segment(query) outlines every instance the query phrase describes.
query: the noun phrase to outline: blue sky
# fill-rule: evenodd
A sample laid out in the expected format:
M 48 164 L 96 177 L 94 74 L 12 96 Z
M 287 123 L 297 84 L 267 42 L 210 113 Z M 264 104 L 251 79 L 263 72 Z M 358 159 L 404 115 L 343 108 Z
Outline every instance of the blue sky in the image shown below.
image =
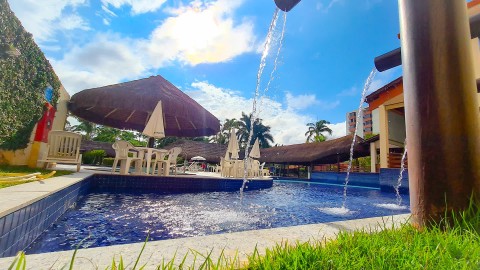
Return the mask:
M 84 89 L 137 79 L 159 74 L 188 94 L 220 119 L 240 117 L 242 111 L 250 113 L 262 50 L 275 8 L 274 0 L 198 0 L 192 1 L 164 0 L 9 0 L 10 6 L 45 53 L 66 89 L 71 95 Z M 277 48 L 273 47 L 267 60 L 260 88 L 263 97 L 260 103 L 260 117 L 270 126 L 276 143 L 288 144 L 305 142 L 306 123 L 324 119 L 331 122 L 335 137 L 345 136 L 345 113 L 357 109 L 363 85 L 373 66 L 374 57 L 401 46 L 397 36 L 399 29 L 397 0 L 304 0 L 287 14 L 284 37 L 277 68 L 268 91 L 264 91 L 271 73 Z M 401 75 L 401 68 L 377 74 L 370 91 L 375 90 Z M 279 40 L 285 14 L 279 12 L 274 41 Z

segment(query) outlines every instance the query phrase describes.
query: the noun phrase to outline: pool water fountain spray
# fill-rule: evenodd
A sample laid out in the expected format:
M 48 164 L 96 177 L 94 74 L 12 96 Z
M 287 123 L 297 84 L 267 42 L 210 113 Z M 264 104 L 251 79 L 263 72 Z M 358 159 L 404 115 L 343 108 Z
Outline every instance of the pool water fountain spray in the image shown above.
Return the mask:
M 407 206 L 402 206 L 402 198 L 400 192 L 400 188 L 402 183 L 403 177 L 403 175 L 406 169 L 405 167 L 405 163 L 407 155 L 407 141 L 405 138 L 404 146 L 404 150 L 401 161 L 401 165 L 399 177 L 398 177 L 396 185 L 393 186 L 396 193 L 396 204 L 391 203 L 387 204 L 375 204 L 375 206 L 382 208 L 390 209 L 395 210 L 400 210 L 407 209 Z
M 249 149 L 251 144 L 253 140 L 253 131 L 255 122 L 258 117 L 257 106 L 257 102 L 260 96 L 260 87 L 261 79 L 264 69 L 266 65 L 266 61 L 269 54 L 270 50 L 273 46 L 272 42 L 274 41 L 274 35 L 277 23 L 278 17 L 279 8 L 276 8 L 271 22 L 265 43 L 259 67 L 257 74 L 256 87 L 254 95 L 251 115 L 250 120 L 250 129 L 248 138 L 245 146 L 244 167 L 243 182 L 240 191 L 242 193 L 248 183 L 248 168 L 250 167 L 249 160 Z M 275 73 L 283 39 L 285 30 L 286 18 L 286 13 L 285 11 L 283 25 L 281 35 L 279 42 L 276 56 L 274 60 L 274 66 L 272 71 L 267 85 L 264 91 L 264 96 L 266 92 L 267 92 L 271 82 L 273 81 L 273 74 Z
M 287 12 L 283 12 L 283 24 L 278 43 L 277 52 L 277 53 L 274 59 L 274 63 L 272 71 L 271 71 L 269 80 L 264 90 L 263 97 L 265 97 L 270 87 L 270 85 L 274 78 L 274 75 L 277 69 L 279 56 L 280 54 L 283 43 L 287 16 Z M 258 114 L 260 114 L 263 107 L 263 100 L 262 97 L 260 100 L 260 104 Z
M 355 144 L 358 131 L 359 124 L 362 120 L 363 116 L 363 105 L 365 101 L 366 94 L 369 89 L 372 82 L 377 72 L 377 68 L 373 68 L 368 77 L 365 83 L 362 93 L 358 110 L 354 134 L 350 149 L 350 156 L 348 165 L 347 172 L 344 185 L 343 198 L 342 208 L 346 208 L 347 192 L 348 185 L 350 173 L 351 171 L 353 159 L 354 149 Z
M 344 185 L 342 206 L 338 208 L 339 207 L 333 208 L 319 208 L 320 211 L 328 214 L 337 215 L 347 215 L 353 213 L 346 206 L 347 195 L 347 191 L 350 173 L 352 165 L 354 149 L 355 144 L 356 140 L 359 123 L 362 119 L 363 115 L 363 105 L 365 100 L 366 94 L 377 72 L 377 68 L 373 68 L 368 77 L 365 83 L 362 93 L 356 121 L 355 130 L 353 138 L 350 149 L 350 157 L 346 176 Z

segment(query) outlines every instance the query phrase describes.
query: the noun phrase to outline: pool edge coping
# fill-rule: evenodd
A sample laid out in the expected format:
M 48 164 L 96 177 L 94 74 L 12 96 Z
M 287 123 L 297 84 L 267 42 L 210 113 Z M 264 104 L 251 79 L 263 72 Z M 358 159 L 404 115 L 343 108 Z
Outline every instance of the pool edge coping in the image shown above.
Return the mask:
M 48 196 L 82 181 L 96 173 L 84 172 L 75 172 L 75 173 L 63 176 L 59 176 L 41 180 L 22 184 L 8 187 L 0 189 L 0 218 L 4 217 L 22 208 L 38 201 Z M 39 185 L 45 185 L 40 187 L 45 189 L 38 189 Z M 18 194 L 22 194 L 24 196 L 19 198 Z

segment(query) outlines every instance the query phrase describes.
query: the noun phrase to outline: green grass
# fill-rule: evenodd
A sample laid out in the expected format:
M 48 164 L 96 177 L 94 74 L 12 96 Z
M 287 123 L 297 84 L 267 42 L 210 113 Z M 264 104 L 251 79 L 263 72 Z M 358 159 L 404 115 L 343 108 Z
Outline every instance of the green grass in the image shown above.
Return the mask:
M 409 224 L 402 225 L 399 229 L 387 228 L 380 232 L 372 233 L 365 231 L 359 231 L 351 233 L 345 232 L 340 233 L 335 241 L 324 243 L 316 242 L 299 244 L 292 246 L 285 244 L 281 244 L 267 251 L 265 255 L 261 257 L 256 251 L 249 259 L 249 265 L 244 269 L 436 269 L 480 269 L 480 212 L 476 210 L 470 210 L 463 214 L 453 218 L 453 226 L 443 222 L 423 231 L 419 231 Z
M 292 246 L 286 243 L 280 244 L 261 255 L 255 250 L 244 265 L 240 264 L 238 257 L 233 258 L 226 258 L 222 256 L 218 259 L 212 259 L 210 253 L 205 255 L 192 251 L 195 256 L 195 265 L 185 266 L 185 256 L 179 266 L 175 264 L 174 260 L 160 264 L 157 269 L 302 269 L 432 269 L 436 270 L 445 269 L 480 269 L 480 212 L 478 207 L 471 206 L 467 211 L 450 219 L 451 223 L 441 222 L 421 231 L 408 224 L 404 224 L 397 228 L 386 228 L 379 232 L 371 232 L 366 230 L 353 232 L 343 232 L 339 234 L 336 240 L 325 242 L 318 242 L 298 243 Z M 120 256 L 120 261 L 116 262 L 114 257 L 111 266 L 106 269 L 124 269 L 125 264 Z M 27 263 L 21 252 L 11 267 Z M 135 269 L 145 246 L 145 242 L 133 269 Z M 73 263 L 75 252 L 72 257 L 70 267 Z M 137 269 L 144 269 L 143 265 Z
M 16 166 L 4 165 L 0 165 L 0 176 L 8 176 L 8 174 L 13 173 L 26 173 L 24 174 L 39 172 L 42 174 L 47 174 L 51 172 L 53 170 L 49 170 L 37 168 L 30 168 L 26 166 Z M 33 181 L 20 182 L 12 181 L 10 182 L 0 182 L 0 188 L 3 188 L 16 185 L 31 182 Z M 55 170 L 56 172 L 52 177 L 67 175 L 74 173 L 73 171 L 61 170 Z

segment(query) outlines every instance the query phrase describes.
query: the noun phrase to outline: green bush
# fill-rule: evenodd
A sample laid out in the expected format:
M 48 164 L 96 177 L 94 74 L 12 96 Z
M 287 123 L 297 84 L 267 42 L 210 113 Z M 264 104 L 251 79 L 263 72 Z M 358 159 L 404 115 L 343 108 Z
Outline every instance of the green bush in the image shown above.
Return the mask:
M 31 34 L 26 32 L 18 19 L 11 10 L 6 0 L 0 0 L 0 44 L 5 44 L 17 48 L 22 54 L 17 57 L 0 57 L 0 149 L 16 150 L 25 148 L 35 125 L 42 116 L 45 110 L 45 90 L 47 86 L 51 86 L 53 90 L 53 96 L 50 103 L 55 107 L 59 96 L 59 91 L 61 84 L 52 67 L 40 49 L 35 42 Z
M 102 160 L 104 156 L 105 157 L 106 154 L 104 150 L 90 150 L 92 151 L 85 152 L 82 156 L 82 163 L 85 164 L 94 164 L 92 165 L 102 164 Z
M 101 164 L 104 166 L 110 167 L 113 166 L 113 165 L 115 158 L 103 158 L 103 160 Z

